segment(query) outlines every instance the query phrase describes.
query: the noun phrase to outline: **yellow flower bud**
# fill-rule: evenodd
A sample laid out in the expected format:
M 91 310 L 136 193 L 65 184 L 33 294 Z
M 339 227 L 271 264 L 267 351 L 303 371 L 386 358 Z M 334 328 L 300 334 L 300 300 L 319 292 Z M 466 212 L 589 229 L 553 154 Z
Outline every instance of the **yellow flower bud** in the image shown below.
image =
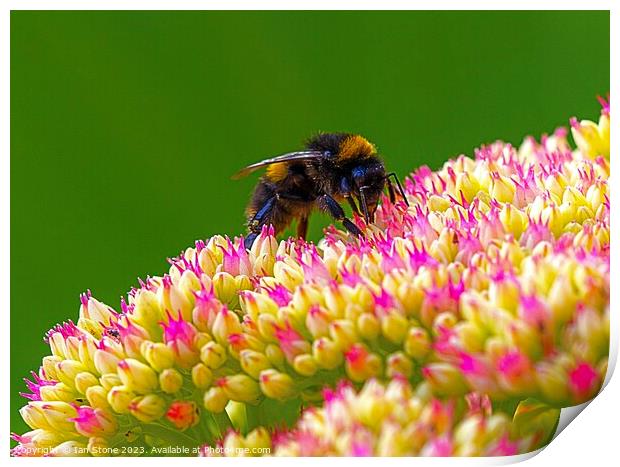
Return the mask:
M 85 394 L 90 406 L 94 408 L 100 408 L 104 409 L 110 407 L 107 399 L 108 395 L 108 391 L 100 385 L 95 385 L 87 388 Z
M 343 359 L 343 355 L 338 345 L 337 345 L 331 340 L 327 338 L 321 338 L 313 341 L 312 350 L 314 359 L 318 365 L 322 368 L 330 370 L 336 368 L 342 364 Z
M 98 373 L 97 369 L 94 363 L 94 356 L 97 349 L 97 344 L 94 338 L 82 336 L 80 340 L 78 349 L 79 359 L 89 372 L 94 373 Z
M 112 373 L 116 373 L 118 365 L 120 359 L 116 356 L 110 352 L 101 349 L 95 350 L 94 359 L 94 363 L 97 370 L 100 374 Z
M 234 302 L 238 301 L 238 291 L 234 276 L 226 272 L 218 272 L 213 277 L 213 289 L 216 296 L 222 303 L 229 305 L 234 304 Z
M 46 401 L 56 401 L 73 402 L 76 397 L 76 394 L 72 388 L 63 383 L 58 383 L 54 385 L 44 386 L 40 387 L 40 392 L 41 400 Z
M 121 380 L 117 374 L 107 373 L 109 374 L 102 375 L 99 379 L 100 384 L 107 390 L 110 390 L 112 387 L 117 386 L 122 384 Z
M 520 290 L 519 285 L 516 279 L 510 276 L 506 276 L 496 280 L 491 281 L 488 292 L 489 300 L 495 307 L 504 309 L 512 313 L 516 312 L 517 306 L 519 305 L 520 295 Z
M 63 401 L 30 401 L 27 406 L 32 406 L 41 412 L 46 422 L 46 425 L 58 431 L 70 433 L 76 431 L 73 422 L 68 420 L 77 416 L 76 408 L 72 405 Z M 41 426 L 41 428 L 45 428 L 45 426 Z
M 267 229 L 260 234 L 253 243 L 250 253 L 254 258 L 258 258 L 265 256 L 269 258 L 273 261 L 275 261 L 275 257 L 278 246 L 278 242 L 275 236 Z M 271 275 L 272 270 L 266 270 L 264 271 L 258 271 L 263 275 Z
M 514 182 L 507 177 L 494 173 L 492 175 L 491 186 L 489 192 L 492 198 L 502 203 L 511 203 L 513 200 L 515 195 L 516 189 Z
M 571 282 L 569 277 L 559 274 L 553 283 L 548 293 L 548 303 L 550 307 L 553 318 L 558 323 L 564 323 L 572 318 L 576 304 L 579 299 L 574 287 Z
M 80 373 L 86 371 L 86 369 L 82 363 L 74 360 L 64 360 L 57 363 L 56 366 L 56 376 L 59 381 L 63 383 L 72 388 L 74 388 L 74 384 L 76 376 Z
M 58 380 L 56 373 L 56 364 L 62 361 L 61 357 L 54 355 L 50 355 L 52 356 L 47 356 L 42 359 L 42 366 L 44 371 L 47 378 L 51 380 Z
M 428 201 L 428 205 L 431 210 L 436 211 L 443 212 L 447 210 L 450 206 L 450 201 L 440 196 L 434 194 L 429 197 Z
M 66 358 L 69 360 L 74 360 L 79 361 L 79 339 L 74 336 L 70 336 L 65 339 L 65 348 Z
M 284 261 L 276 261 L 273 268 L 273 275 L 278 281 L 288 289 L 292 291 L 298 286 L 302 284 L 304 279 L 303 272 L 299 266 L 289 264 Z
M 396 344 L 400 344 L 404 340 L 408 330 L 409 324 L 406 318 L 396 311 L 392 311 L 381 317 L 381 327 L 383 336 L 385 337 L 390 341 Z
M 144 423 L 150 423 L 160 418 L 164 415 L 166 408 L 166 403 L 164 399 L 154 394 L 149 394 L 137 397 L 132 400 L 128 408 L 130 413 L 136 418 Z
M 273 365 L 264 354 L 250 349 L 245 349 L 240 352 L 239 358 L 242 369 L 251 376 L 256 379 L 258 379 L 260 372 L 271 367 Z
M 260 397 L 260 391 L 258 383 L 250 377 L 244 374 L 237 374 L 221 378 L 217 381 L 217 385 L 221 387 L 228 399 L 243 402 L 254 402 Z
M 195 349 L 201 349 L 203 346 L 212 341 L 212 339 L 210 335 L 205 332 L 197 332 L 194 338 L 193 344 Z
M 355 329 L 355 327 L 349 320 L 335 320 L 330 325 L 330 336 L 334 343 L 343 351 L 349 348 L 354 343 L 358 342 L 359 338 Z
M 556 172 L 551 174 L 546 177 L 543 184 L 545 189 L 552 193 L 560 198 L 563 196 L 564 190 L 568 182 L 564 176 L 560 173 Z
M 357 399 L 352 416 L 355 416 L 363 424 L 370 427 L 374 430 L 381 431 L 382 427 L 382 422 L 389 414 L 392 410 L 391 402 L 386 395 L 384 387 L 375 380 L 369 380 L 363 387 L 357 396 Z
M 139 289 L 133 297 L 133 305 L 132 320 L 136 323 L 147 329 L 152 336 L 157 336 L 161 335 L 161 328 L 159 322 L 164 320 L 165 314 L 155 293 L 146 289 Z
M 360 315 L 357 319 L 357 328 L 360 335 L 363 339 L 368 340 L 373 340 L 377 338 L 381 330 L 381 325 L 379 321 L 374 314 L 366 312 Z
M 215 413 L 220 413 L 224 411 L 227 404 L 229 400 L 222 389 L 223 388 L 217 387 L 212 387 L 204 394 L 203 401 L 204 407 L 209 411 Z
M 152 368 L 137 360 L 129 358 L 122 360 L 118 362 L 118 374 L 123 384 L 130 389 L 140 394 L 147 394 L 155 391 L 158 387 L 158 376 Z
M 316 338 L 327 336 L 329 333 L 329 324 L 331 320 L 327 311 L 323 308 L 319 306 L 311 306 L 306 315 L 305 323 L 307 328 L 313 337 Z
M 324 302 L 324 296 L 322 292 L 323 288 L 319 289 L 316 285 L 311 285 L 303 284 L 295 289 L 291 301 L 292 306 L 303 315 L 307 314 L 312 307 L 320 307 Z M 323 308 L 322 311 L 326 311 Z
M 430 352 L 431 350 L 431 343 L 430 338 L 425 328 L 413 326 L 408 330 L 404 344 L 404 349 L 407 354 L 418 361 L 423 361 Z
M 168 276 L 164 276 L 163 283 L 158 289 L 157 296 L 160 306 L 163 310 L 167 310 L 175 316 L 181 315 L 184 321 L 192 321 L 193 301 L 188 298 Z
M 240 275 L 235 277 L 235 285 L 237 290 L 240 291 L 250 290 L 254 288 L 249 277 L 245 275 Z M 233 302 L 229 305 L 231 309 L 239 309 L 239 298 L 237 293 Z
M 323 289 L 323 298 L 325 302 L 325 305 L 329 312 L 333 317 L 339 318 L 344 316 L 345 311 L 347 304 L 348 304 L 344 295 L 341 290 L 341 287 L 333 284 Z
M 216 315 L 212 330 L 213 336 L 218 343 L 225 345 L 228 343 L 228 337 L 232 334 L 242 333 L 242 329 L 238 316 L 233 312 L 223 307 Z
M 135 397 L 135 393 L 125 386 L 122 385 L 114 387 L 108 392 L 107 396 L 107 400 L 109 404 L 115 412 L 123 414 L 129 412 L 129 406 Z
M 598 156 L 602 156 L 609 159 L 610 150 L 609 137 L 609 116 L 602 115 L 598 125 L 594 122 L 587 120 L 583 120 L 579 122 L 575 120 L 571 120 L 571 131 L 576 144 L 583 156 L 592 159 Z
M 512 426 L 513 432 L 520 438 L 524 438 L 532 434 L 543 434 L 542 439 L 549 439 L 556 427 L 556 425 L 561 409 L 548 406 L 533 399 L 527 399 L 520 402 L 515 411 Z
M 180 372 L 173 368 L 167 368 L 162 371 L 158 377 L 159 381 L 159 385 L 162 391 L 169 394 L 173 394 L 177 392 L 182 388 L 183 384 L 183 377 Z
M 258 427 L 250 432 L 245 438 L 245 442 L 244 443 L 246 447 L 256 451 L 261 450 L 264 452 L 269 452 L 266 450 L 270 450 L 272 445 L 270 436 L 268 431 L 263 427 Z M 257 453 L 257 455 L 261 453 Z
M 80 307 L 80 318 L 84 318 L 92 321 L 96 323 L 100 323 L 104 326 L 109 326 L 111 320 L 115 317 L 116 313 L 109 307 L 88 294 L 85 294 L 81 296 L 82 303 Z
M 469 390 L 468 386 L 459 369 L 448 363 L 439 362 L 437 363 L 431 363 L 424 367 L 422 371 L 425 378 L 429 383 L 435 393 L 446 396 L 459 395 L 466 394 Z
M 387 362 L 386 374 L 390 378 L 400 375 L 410 379 L 413 371 L 413 364 L 409 358 L 402 352 L 395 352 L 388 357 Z
M 161 371 L 167 368 L 172 368 L 174 365 L 174 353 L 167 345 L 162 342 L 156 342 L 144 341 L 141 345 L 141 354 L 150 366 L 157 371 Z
M 433 322 L 432 328 L 434 333 L 438 335 L 445 330 L 452 329 L 457 324 L 458 320 L 454 313 L 450 312 L 443 312 L 438 314 L 435 318 Z
M 315 374 L 318 369 L 317 364 L 312 355 L 306 354 L 302 354 L 296 356 L 293 362 L 293 367 L 296 372 L 303 376 L 309 377 Z
M 51 351 L 53 355 L 60 358 L 61 360 L 66 358 L 66 351 L 65 340 L 60 332 L 53 332 L 48 339 Z
M 87 448 L 89 454 L 95 457 L 106 457 L 110 456 L 110 448 L 109 443 L 107 439 L 102 437 L 90 437 L 88 443 Z
M 590 206 L 593 212 L 596 212 L 603 203 L 604 203 L 605 199 L 606 190 L 600 183 L 595 183 L 589 187 L 586 193 L 586 199 Z
M 458 194 L 462 193 L 464 197 L 467 202 L 471 202 L 474 198 L 476 194 L 480 189 L 480 186 L 477 180 L 467 172 L 461 172 L 457 175 L 455 191 Z
M 192 369 L 192 381 L 195 386 L 201 389 L 205 389 L 210 386 L 213 379 L 213 375 L 210 369 L 202 363 L 197 363 Z
M 267 397 L 280 400 L 292 397 L 296 394 L 296 390 L 295 385 L 291 377 L 287 374 L 271 369 L 261 371 L 259 378 L 260 389 Z
M 250 315 L 255 321 L 261 313 L 267 313 L 275 316 L 278 311 L 278 306 L 275 301 L 265 294 L 247 291 L 240 297 L 240 305 L 243 312 Z
M 50 425 L 45 418 L 43 411 L 40 407 L 36 406 L 33 402 L 29 402 L 28 404 L 19 409 L 20 414 L 25 423 L 31 428 L 36 430 L 37 429 L 54 430 Z
M 275 328 L 278 324 L 277 318 L 275 316 L 268 314 L 260 314 L 258 318 L 257 323 L 258 330 L 261 336 L 265 340 L 274 342 L 277 341 L 275 334 L 276 330 Z
M 454 331 L 465 351 L 471 353 L 482 352 L 484 348 L 484 343 L 486 338 L 486 334 L 480 327 L 473 323 L 465 321 L 455 324 Z
M 218 368 L 223 365 L 227 358 L 226 352 L 225 348 L 221 345 L 217 343 L 212 341 L 203 346 L 201 350 L 200 356 L 200 360 L 208 367 L 213 370 Z
M 203 248 L 198 255 L 198 262 L 202 270 L 208 276 L 212 276 L 215 272 L 217 266 L 220 262 L 214 253 L 210 250 L 206 248 Z
M 525 229 L 528 221 L 526 215 L 512 204 L 508 203 L 503 205 L 499 215 L 500 220 L 505 230 L 510 233 L 518 240 Z
M 542 340 L 538 330 L 532 326 L 521 320 L 513 320 L 508 326 L 506 330 L 507 335 L 510 344 L 519 349 L 532 359 L 539 359 L 542 355 L 543 351 Z
M 538 386 L 547 401 L 557 404 L 564 404 L 570 399 L 567 382 L 568 380 L 568 375 L 565 369 L 562 365 L 555 362 L 540 362 L 536 367 L 535 375 Z
M 458 251 L 457 245 L 454 240 L 454 234 L 451 229 L 443 228 L 438 239 L 433 241 L 428 251 L 432 257 L 443 263 L 449 263 L 453 261 Z
M 76 375 L 74 382 L 74 386 L 80 393 L 85 394 L 87 389 L 92 386 L 98 385 L 99 381 L 92 373 L 86 372 L 81 372 Z
M 100 324 L 95 322 L 92 320 L 83 317 L 79 317 L 77 324 L 77 327 L 85 331 L 94 337 L 94 338 L 99 339 L 102 337 L 104 329 Z
M 183 271 L 178 282 L 178 287 L 181 292 L 184 293 L 187 298 L 193 305 L 195 301 L 194 291 L 201 289 L 201 283 L 195 272 L 190 269 L 187 269 Z M 173 266 L 171 269 L 177 271 L 176 267 Z

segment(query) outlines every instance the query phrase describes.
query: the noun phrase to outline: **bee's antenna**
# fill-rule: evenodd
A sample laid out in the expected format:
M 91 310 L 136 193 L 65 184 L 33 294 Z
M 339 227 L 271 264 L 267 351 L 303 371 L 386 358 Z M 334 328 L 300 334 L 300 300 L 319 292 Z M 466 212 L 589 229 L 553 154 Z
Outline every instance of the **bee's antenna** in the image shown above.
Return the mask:
M 371 223 L 370 222 L 370 216 L 369 214 L 365 196 L 364 191 L 364 190 L 368 188 L 367 186 L 363 186 L 359 188 L 360 194 L 360 200 L 364 216 L 367 224 Z
M 393 177 L 395 181 L 398 188 L 399 192 L 405 203 L 408 207 L 410 206 L 408 201 L 405 195 L 405 193 L 400 181 L 396 173 L 392 171 L 392 173 L 387 174 L 386 179 L 388 182 L 390 177 Z

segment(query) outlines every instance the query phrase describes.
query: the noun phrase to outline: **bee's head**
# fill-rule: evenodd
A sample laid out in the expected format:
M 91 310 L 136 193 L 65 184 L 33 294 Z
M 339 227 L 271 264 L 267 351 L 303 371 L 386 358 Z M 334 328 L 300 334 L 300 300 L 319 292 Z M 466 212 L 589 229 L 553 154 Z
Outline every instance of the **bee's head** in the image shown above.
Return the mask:
M 374 214 L 385 185 L 386 174 L 383 164 L 377 158 L 368 162 L 357 166 L 352 169 L 352 176 L 354 187 L 354 192 L 367 223 L 372 222 L 374 218 Z

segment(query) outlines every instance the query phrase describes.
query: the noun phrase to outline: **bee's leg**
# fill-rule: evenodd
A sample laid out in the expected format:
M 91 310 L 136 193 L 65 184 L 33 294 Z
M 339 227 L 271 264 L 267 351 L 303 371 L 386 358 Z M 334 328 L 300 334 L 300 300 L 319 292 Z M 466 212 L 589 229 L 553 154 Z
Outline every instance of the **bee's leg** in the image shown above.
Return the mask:
M 388 191 L 389 198 L 391 203 L 394 203 L 395 201 L 395 194 L 394 187 L 390 179 L 391 178 L 386 178 L 386 183 Z
M 351 208 L 354 214 L 361 215 L 360 211 L 352 195 L 352 188 L 349 179 L 346 177 L 342 177 L 340 181 L 340 191 L 343 195 L 347 201 Z
M 308 227 L 308 215 L 304 214 L 299 219 L 297 226 L 297 236 L 305 240 L 306 238 Z
M 256 213 L 248 223 L 248 228 L 249 232 L 244 241 L 244 245 L 246 249 L 250 249 L 255 239 L 261 232 L 263 225 L 268 224 L 276 202 L 276 196 L 273 196 L 266 201 L 263 205 Z
M 352 212 L 358 215 L 362 215 L 361 214 L 358 207 L 355 202 L 355 201 L 352 196 L 348 195 L 350 196 L 346 196 L 346 199 L 352 209 Z
M 250 250 L 254 242 L 258 235 L 258 234 L 254 232 L 250 232 L 245 238 L 244 241 L 244 245 L 245 249 Z
M 389 182 L 390 177 L 394 178 L 394 180 L 396 183 L 396 185 L 401 196 L 406 205 L 409 206 L 409 203 L 405 194 L 405 192 L 399 179 L 396 173 L 394 172 L 390 172 L 392 173 L 387 174 L 386 178 Z
M 317 198 L 317 203 L 320 209 L 326 212 L 335 219 L 341 222 L 346 229 L 351 233 L 358 236 L 363 236 L 362 231 L 349 219 L 345 217 L 345 213 L 343 209 L 335 199 L 325 193 Z

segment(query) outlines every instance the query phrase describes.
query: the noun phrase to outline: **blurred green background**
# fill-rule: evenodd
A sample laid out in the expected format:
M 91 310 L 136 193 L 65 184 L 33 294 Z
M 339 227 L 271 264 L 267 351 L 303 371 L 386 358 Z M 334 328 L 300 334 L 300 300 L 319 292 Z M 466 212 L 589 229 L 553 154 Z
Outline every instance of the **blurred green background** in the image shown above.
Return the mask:
M 596 119 L 599 107 L 594 96 L 609 91 L 609 12 L 42 12 L 13 11 L 11 21 L 11 429 L 22 433 L 26 427 L 19 416 L 21 381 L 48 351 L 41 337 L 55 322 L 77 318 L 80 292 L 90 288 L 96 297 L 117 308 L 121 295 L 141 278 L 167 271 L 166 257 L 174 256 L 197 239 L 220 233 L 232 236 L 243 232 L 243 208 L 257 176 L 232 183 L 228 177 L 246 164 L 300 147 L 300 142 L 316 130 L 361 132 L 378 145 L 389 168 L 404 176 L 421 163 L 437 168 L 445 159 L 499 138 L 518 144 L 526 134 L 540 135 L 566 123 L 572 115 Z M 311 219 L 311 239 L 317 240 L 330 219 L 317 215 Z

